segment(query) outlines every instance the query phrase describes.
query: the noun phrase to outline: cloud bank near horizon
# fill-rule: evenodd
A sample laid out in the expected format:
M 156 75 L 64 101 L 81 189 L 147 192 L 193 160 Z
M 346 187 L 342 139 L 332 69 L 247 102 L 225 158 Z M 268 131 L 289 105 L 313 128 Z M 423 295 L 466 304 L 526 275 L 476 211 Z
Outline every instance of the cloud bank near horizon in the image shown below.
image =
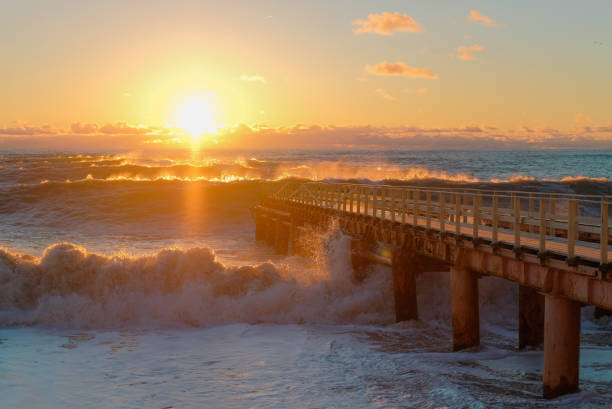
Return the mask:
M 272 146 L 278 149 L 396 149 L 419 150 L 454 149 L 466 150 L 513 149 L 612 149 L 612 125 L 602 126 L 581 126 L 564 132 L 554 128 L 521 126 L 511 129 L 501 129 L 492 125 L 470 124 L 459 127 L 377 126 L 344 126 L 300 125 L 275 127 L 239 124 L 218 129 L 218 134 L 204 136 L 199 144 L 202 149 L 220 148 L 231 149 L 262 149 Z M 49 125 L 37 126 L 22 124 L 0 127 L 0 149 L 109 150 L 186 148 L 194 144 L 194 139 L 187 135 L 179 128 L 167 126 L 136 126 L 122 122 L 111 124 L 82 123 L 77 121 L 67 129 L 55 128 Z

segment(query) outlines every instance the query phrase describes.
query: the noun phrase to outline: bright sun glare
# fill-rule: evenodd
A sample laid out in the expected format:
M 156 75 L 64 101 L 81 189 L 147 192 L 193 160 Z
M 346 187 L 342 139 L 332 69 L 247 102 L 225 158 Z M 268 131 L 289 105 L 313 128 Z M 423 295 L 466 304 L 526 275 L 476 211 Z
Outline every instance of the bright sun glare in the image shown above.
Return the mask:
M 208 99 L 198 96 L 186 99 L 181 102 L 178 107 L 174 118 L 177 125 L 187 131 L 193 138 L 200 137 L 204 134 L 209 134 L 216 133 L 216 129 L 214 121 L 212 108 Z

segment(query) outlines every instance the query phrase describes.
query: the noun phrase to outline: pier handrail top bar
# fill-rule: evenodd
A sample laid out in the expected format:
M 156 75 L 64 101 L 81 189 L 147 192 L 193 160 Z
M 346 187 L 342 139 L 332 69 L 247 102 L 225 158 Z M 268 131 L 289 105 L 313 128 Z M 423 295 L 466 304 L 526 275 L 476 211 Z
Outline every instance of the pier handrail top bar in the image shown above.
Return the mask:
M 279 181 L 273 183 L 310 185 L 342 186 L 368 188 L 400 190 L 418 190 L 423 192 L 440 193 L 460 193 L 471 196 L 478 195 L 505 197 L 516 197 L 537 199 L 546 198 L 563 199 L 570 200 L 574 199 L 582 202 L 601 203 L 604 199 L 608 204 L 612 204 L 612 196 L 591 194 L 591 195 L 555 192 L 513 190 L 469 188 L 453 187 L 438 187 L 430 188 L 421 186 L 409 185 L 396 185 L 365 183 L 332 182 L 328 181 L 307 181 L 293 180 L 291 181 Z M 279 190 L 284 190 L 284 186 Z

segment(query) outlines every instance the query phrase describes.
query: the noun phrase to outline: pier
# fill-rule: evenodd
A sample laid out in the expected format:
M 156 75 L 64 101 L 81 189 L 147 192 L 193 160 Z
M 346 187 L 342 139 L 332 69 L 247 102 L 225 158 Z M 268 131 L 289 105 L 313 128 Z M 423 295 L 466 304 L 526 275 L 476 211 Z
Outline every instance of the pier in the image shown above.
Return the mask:
M 592 305 L 602 311 L 612 311 L 611 243 L 609 209 L 611 197 L 535 192 L 440 188 L 290 181 L 275 184 L 272 191 L 253 210 L 256 226 L 256 239 L 264 241 L 281 254 L 304 253 L 303 238 L 313 230 L 325 230 L 334 222 L 352 239 L 352 261 L 356 279 L 362 278 L 371 262 L 390 266 L 394 292 L 396 321 L 418 320 L 416 276 L 434 271 L 449 271 L 451 287 L 452 345 L 455 351 L 478 346 L 480 342 L 478 279 L 484 276 L 494 276 L 517 283 L 519 287 L 518 348 L 544 346 L 542 392 L 545 399 L 577 391 L 579 386 L 580 314 L 581 306 Z

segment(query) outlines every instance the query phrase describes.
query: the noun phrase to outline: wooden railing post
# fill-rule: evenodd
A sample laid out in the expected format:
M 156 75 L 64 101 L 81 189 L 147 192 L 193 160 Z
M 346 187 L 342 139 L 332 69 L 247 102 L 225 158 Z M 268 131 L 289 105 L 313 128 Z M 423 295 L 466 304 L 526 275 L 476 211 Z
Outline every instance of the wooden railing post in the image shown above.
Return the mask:
M 499 212 L 499 197 L 495 191 L 492 200 L 492 242 L 494 244 L 498 242 L 498 234 Z
M 419 199 L 420 191 L 416 189 L 412 191 L 413 214 L 413 224 L 414 226 L 418 226 L 418 203 Z
M 516 249 L 520 248 L 521 239 L 520 228 L 521 204 L 520 200 L 520 196 L 513 194 L 514 220 L 513 226 L 514 232 L 514 248 Z
M 457 238 L 460 236 L 461 232 L 461 200 L 462 198 L 460 193 L 456 193 L 455 196 L 455 233 Z
M 555 221 L 556 209 L 556 196 L 555 194 L 551 194 L 549 198 L 550 202 L 549 207 L 550 205 L 550 213 L 551 221 L 553 222 Z M 554 237 L 555 237 L 555 227 L 553 227 L 551 222 L 550 232 L 549 234 Z
M 535 208 L 534 193 L 529 193 L 529 224 L 528 229 L 530 233 L 534 233 L 535 226 L 531 223 L 531 219 L 535 217 L 534 212 L 535 212 Z
M 430 230 L 431 226 L 431 191 L 427 190 L 426 195 L 426 226 L 427 230 Z
M 391 217 L 393 222 L 397 221 L 396 220 L 396 195 L 397 191 L 393 189 L 391 189 Z
M 574 259 L 575 255 L 575 242 L 576 238 L 577 216 L 577 201 L 574 199 L 570 199 L 569 203 L 568 212 L 568 235 L 567 239 L 568 245 L 568 260 Z
M 446 214 L 445 203 L 445 192 L 441 191 L 437 194 L 439 194 L 439 205 L 440 209 L 439 213 L 440 227 L 441 238 L 443 238 L 445 232 L 446 224 L 446 219 L 445 212 Z
M 374 194 L 372 197 L 372 216 L 376 217 L 378 213 L 378 188 L 375 187 L 374 190 Z
M 539 232 L 539 251 L 542 256 L 546 250 L 546 243 L 547 221 L 546 211 L 547 209 L 547 199 L 540 199 Z
M 480 213 L 480 194 L 475 194 L 473 197 L 472 210 L 473 208 L 473 239 L 477 241 L 479 233 Z
M 401 220 L 402 224 L 405 224 L 406 222 L 407 201 L 406 198 L 408 192 L 407 191 L 402 189 L 402 196 L 401 194 L 402 202 L 402 215 Z
M 604 265 L 608 263 L 608 228 L 609 230 L 608 221 L 608 203 L 606 197 L 602 197 L 601 208 L 601 221 L 600 244 L 600 249 L 601 253 L 600 260 L 600 264 Z

